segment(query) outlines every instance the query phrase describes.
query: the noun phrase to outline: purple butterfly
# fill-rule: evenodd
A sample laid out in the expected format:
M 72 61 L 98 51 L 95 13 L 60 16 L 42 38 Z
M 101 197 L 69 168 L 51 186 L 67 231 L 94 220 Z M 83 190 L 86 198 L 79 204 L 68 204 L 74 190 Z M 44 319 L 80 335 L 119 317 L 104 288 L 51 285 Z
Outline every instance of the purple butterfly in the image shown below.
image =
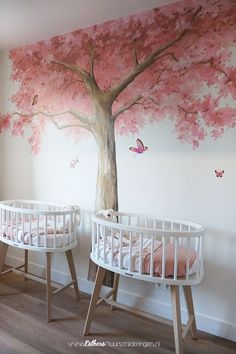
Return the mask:
M 219 171 L 215 170 L 216 177 L 223 177 L 224 171 L 225 170 L 217 170 Z
M 148 147 L 145 147 L 143 143 L 140 139 L 137 139 L 136 142 L 137 143 L 137 147 L 130 147 L 129 150 L 138 154 L 142 154 L 143 153 L 147 150 L 148 150 Z

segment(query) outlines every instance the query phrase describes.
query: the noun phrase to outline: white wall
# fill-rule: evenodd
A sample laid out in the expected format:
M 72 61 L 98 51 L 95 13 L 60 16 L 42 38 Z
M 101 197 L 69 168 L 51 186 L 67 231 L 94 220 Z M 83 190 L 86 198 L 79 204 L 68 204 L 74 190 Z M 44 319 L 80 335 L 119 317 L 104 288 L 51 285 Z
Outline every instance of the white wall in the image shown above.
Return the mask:
M 136 136 L 125 137 L 117 136 L 117 155 L 120 210 L 164 215 L 178 217 L 198 222 L 208 228 L 205 245 L 205 276 L 203 282 L 194 288 L 194 299 L 196 308 L 198 328 L 236 341 L 236 265 L 235 261 L 236 239 L 236 190 L 235 186 L 236 176 L 236 129 L 227 130 L 223 138 L 216 141 L 207 139 L 198 150 L 193 150 L 191 146 L 179 144 L 173 132 L 173 125 L 168 120 L 158 125 L 148 126 L 142 130 L 140 136 L 149 149 L 143 156 L 135 156 L 129 149 L 136 141 Z M 89 252 L 91 240 L 89 216 L 93 209 L 95 194 L 97 155 L 96 145 L 92 137 L 75 144 L 60 132 L 56 131 L 54 127 L 50 127 L 44 137 L 41 153 L 33 158 L 26 138 L 12 138 L 9 133 L 0 136 L 2 143 L 0 152 L 1 168 L 4 172 L 0 187 L 1 199 L 20 198 L 33 198 L 69 204 L 79 204 L 83 213 L 83 221 L 80 228 L 79 245 L 74 251 L 79 282 L 82 290 L 91 292 L 91 283 L 86 280 L 89 260 Z M 120 300 L 143 308 L 167 317 L 171 316 L 169 293 L 158 289 L 153 285 L 134 280 L 122 279 L 121 284 Z M 62 254 L 53 258 L 53 276 L 55 280 L 63 282 L 68 277 L 66 264 Z M 1 58 L 0 66 L 5 72 L 4 97 L 10 97 L 14 89 L 9 81 L 10 65 L 6 55 Z M 31 269 L 39 274 L 43 272 L 44 260 L 42 256 L 31 253 Z M 12 248 L 8 255 L 8 264 L 16 264 L 23 255 Z M 223 168 L 226 172 L 222 179 L 214 177 L 215 168 Z M 69 168 L 69 163 L 78 153 L 79 165 L 74 169 Z M 5 100 L 6 110 L 10 108 L 10 103 Z M 183 315 L 186 315 L 185 306 L 183 302 Z

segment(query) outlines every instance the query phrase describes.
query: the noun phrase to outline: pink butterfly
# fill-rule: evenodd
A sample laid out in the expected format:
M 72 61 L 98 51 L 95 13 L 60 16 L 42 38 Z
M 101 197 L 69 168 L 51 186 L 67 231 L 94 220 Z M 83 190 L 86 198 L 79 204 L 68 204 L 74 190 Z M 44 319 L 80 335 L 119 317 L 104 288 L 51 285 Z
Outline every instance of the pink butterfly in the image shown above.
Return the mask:
M 138 139 L 136 140 L 137 146 L 138 147 L 131 147 L 128 149 L 138 154 L 142 154 L 143 153 L 147 150 L 148 150 L 148 147 L 145 147 L 143 143 L 140 139 Z
M 79 162 L 78 156 L 77 155 L 76 159 L 72 160 L 70 163 L 70 168 L 75 168 L 76 166 Z
M 216 177 L 223 177 L 224 171 L 225 170 L 217 170 L 219 171 L 215 170 Z

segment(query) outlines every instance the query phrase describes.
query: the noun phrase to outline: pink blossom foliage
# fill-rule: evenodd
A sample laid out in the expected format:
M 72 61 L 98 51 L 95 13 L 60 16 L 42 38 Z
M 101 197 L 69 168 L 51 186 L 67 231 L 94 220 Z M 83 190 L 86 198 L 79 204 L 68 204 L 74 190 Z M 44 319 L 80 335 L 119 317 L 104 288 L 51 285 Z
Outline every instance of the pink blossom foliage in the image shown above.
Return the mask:
M 9 113 L 8 113 L 4 115 L 0 115 L 0 133 L 6 129 L 8 129 L 10 126 L 10 118 L 11 118 Z
M 117 132 L 121 134 L 136 133 L 147 123 L 157 123 L 165 118 L 170 118 L 174 123 L 178 139 L 198 147 L 200 142 L 208 135 L 216 138 L 222 135 L 225 129 L 236 127 L 236 65 L 232 55 L 236 45 L 236 2 L 229 0 L 188 0 L 99 25 L 12 50 L 9 55 L 12 62 L 12 73 L 11 78 L 19 83 L 19 89 L 11 98 L 21 116 L 14 116 L 12 131 L 14 135 L 22 135 L 27 127 L 32 127 L 32 135 L 29 140 L 33 152 L 38 153 L 42 134 L 48 122 L 53 123 L 49 117 L 32 115 L 38 110 L 52 114 L 69 109 L 78 110 L 87 114 L 94 114 L 94 106 L 84 84 L 77 75 L 54 61 L 59 61 L 79 67 L 90 71 L 91 56 L 94 55 L 94 75 L 100 88 L 105 91 L 109 91 L 111 87 L 124 79 L 135 67 L 134 55 L 140 65 L 154 50 L 176 38 L 180 33 L 187 32 L 175 45 L 163 52 L 159 59 L 133 80 L 117 98 L 112 107 L 113 112 L 126 105 L 137 97 L 143 96 L 138 102 L 118 116 L 116 122 Z M 75 123 L 75 117 L 67 114 L 55 117 L 58 125 Z M 86 131 L 80 128 L 68 128 L 68 132 L 77 138 Z M 0 131 L 9 125 L 9 113 L 0 119 Z M 201 10 L 192 22 L 193 14 L 200 8 Z

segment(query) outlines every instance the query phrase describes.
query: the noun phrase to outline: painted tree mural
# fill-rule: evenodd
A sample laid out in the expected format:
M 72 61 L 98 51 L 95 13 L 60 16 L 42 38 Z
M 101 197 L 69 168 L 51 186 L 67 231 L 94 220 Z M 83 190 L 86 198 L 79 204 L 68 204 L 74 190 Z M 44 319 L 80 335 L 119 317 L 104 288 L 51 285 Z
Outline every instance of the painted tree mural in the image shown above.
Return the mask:
M 236 52 L 236 2 L 232 0 L 189 1 L 180 3 L 153 10 L 126 18 L 57 37 L 28 46 L 12 50 L 9 54 L 12 64 L 12 79 L 19 84 L 19 88 L 12 98 L 17 110 L 1 116 L 0 130 L 10 127 L 14 136 L 23 135 L 26 130 L 31 129 L 30 142 L 33 154 L 39 152 L 42 136 L 48 124 L 54 124 L 56 128 L 65 131 L 76 138 L 90 132 L 94 137 L 98 147 L 98 163 L 97 190 L 95 209 L 118 208 L 115 130 L 118 134 L 137 133 L 146 123 L 157 123 L 166 118 L 173 120 L 177 137 L 180 141 L 189 143 L 196 147 L 209 134 L 215 139 L 221 136 L 227 128 L 233 128 L 236 123 Z

